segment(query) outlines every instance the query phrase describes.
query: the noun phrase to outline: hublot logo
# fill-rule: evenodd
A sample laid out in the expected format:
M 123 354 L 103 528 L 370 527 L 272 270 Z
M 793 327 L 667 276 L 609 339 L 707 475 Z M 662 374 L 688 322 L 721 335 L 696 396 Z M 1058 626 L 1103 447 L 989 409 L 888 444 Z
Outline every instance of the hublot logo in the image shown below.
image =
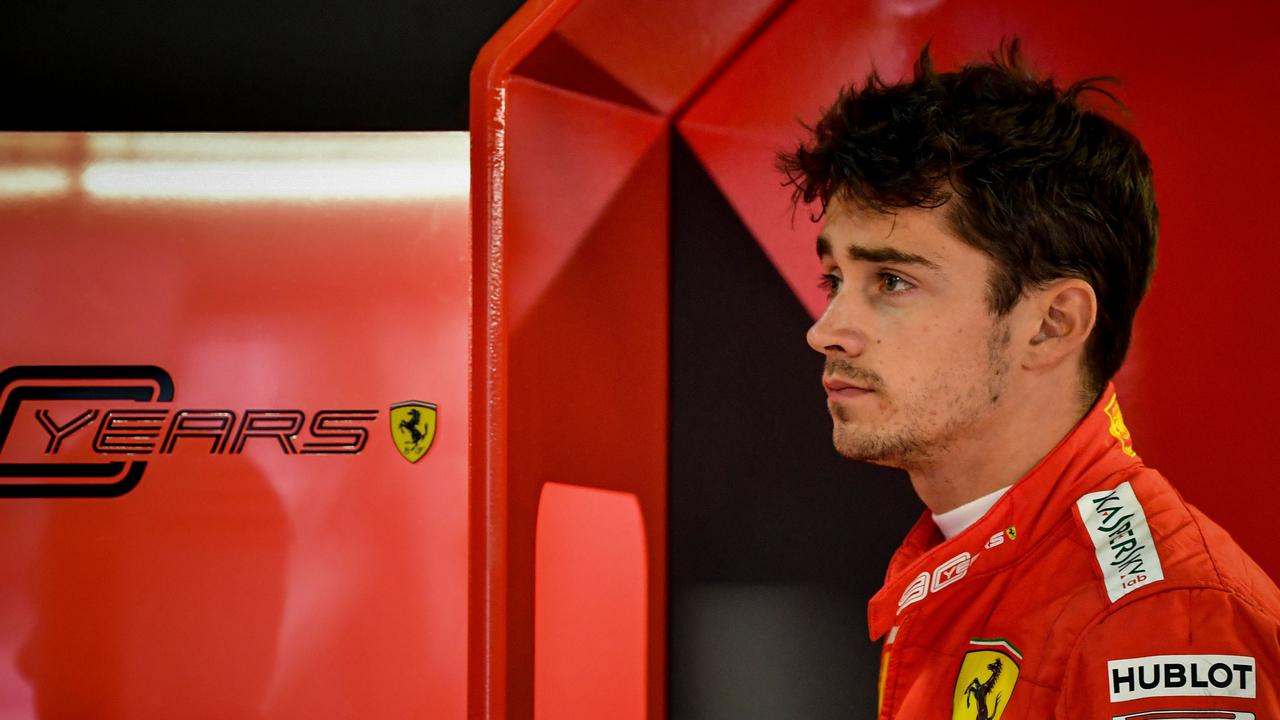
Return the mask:
M 1254 658 L 1246 656 L 1220 655 L 1164 655 L 1108 661 L 1110 700 L 1114 702 L 1150 697 L 1181 696 L 1218 696 L 1248 698 L 1256 698 L 1256 667 Z

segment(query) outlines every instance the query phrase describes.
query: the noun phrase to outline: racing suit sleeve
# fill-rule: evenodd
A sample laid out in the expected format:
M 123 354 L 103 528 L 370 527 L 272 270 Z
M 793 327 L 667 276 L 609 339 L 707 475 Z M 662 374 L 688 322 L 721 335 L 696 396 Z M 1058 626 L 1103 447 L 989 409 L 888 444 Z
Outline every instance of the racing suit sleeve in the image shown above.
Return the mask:
M 1070 655 L 1054 717 L 1059 719 L 1172 720 L 1211 718 L 1218 720 L 1257 720 L 1280 717 L 1280 623 L 1271 615 L 1239 594 L 1218 587 L 1170 588 L 1114 606 L 1081 632 Z

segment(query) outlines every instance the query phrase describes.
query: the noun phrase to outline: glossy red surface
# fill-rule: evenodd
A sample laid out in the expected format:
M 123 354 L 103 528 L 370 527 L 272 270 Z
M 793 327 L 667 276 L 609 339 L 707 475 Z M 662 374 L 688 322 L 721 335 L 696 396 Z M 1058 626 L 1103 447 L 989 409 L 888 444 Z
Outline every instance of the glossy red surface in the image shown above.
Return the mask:
M 465 714 L 469 267 L 465 135 L 435 136 L 5 136 L 0 178 L 33 167 L 63 173 L 69 183 L 37 195 L 8 185 L 0 204 L 3 261 L 0 265 L 0 368 L 23 364 L 154 364 L 173 376 L 174 401 L 129 407 L 212 409 L 296 408 L 308 416 L 333 407 L 377 410 L 363 453 L 347 456 L 286 454 L 274 438 L 248 439 L 242 453 L 209 454 L 210 440 L 182 439 L 169 455 L 152 455 L 139 486 L 117 499 L 0 499 L 0 714 L 6 717 L 213 718 L 461 717 Z M 412 398 L 439 405 L 438 431 L 430 451 L 414 465 L 397 453 L 388 419 L 389 405 Z M 23 409 L 0 458 L 46 461 L 30 409 Z M 65 457 L 90 455 L 87 434 L 69 438 Z M 75 414 L 64 400 L 48 406 L 60 423 Z M 218 182 L 227 167 L 237 168 L 234 183 Z
M 641 720 L 647 716 L 647 693 L 648 593 L 647 588 L 648 562 L 642 513 L 634 494 L 556 483 L 544 484 L 537 517 L 535 572 L 535 689 L 534 718 L 611 718 L 617 720 Z
M 555 30 L 567 42 L 636 95 L 650 110 L 670 115 L 705 82 L 714 77 L 714 70 L 755 27 L 768 21 L 772 9 L 780 3 L 775 0 L 691 0 L 684 2 L 637 3 L 624 0 L 589 0 L 581 3 Z M 570 72 L 581 72 L 580 66 L 564 68 Z
M 520 325 L 546 292 L 565 273 L 565 267 L 581 249 L 585 237 L 601 231 L 601 225 L 609 222 L 607 215 L 634 174 L 633 169 L 664 138 L 664 125 L 660 117 L 516 76 L 506 85 L 509 108 L 506 223 L 506 261 L 511 269 L 505 287 L 505 301 L 515 323 Z M 579 280 L 594 282 L 589 276 Z
M 766 18 L 774 3 L 687 3 L 658 8 L 591 0 L 529 4 L 485 47 L 472 74 L 473 222 L 478 244 L 473 273 L 485 283 L 475 297 L 473 361 L 478 383 L 473 410 L 479 442 L 473 449 L 470 710 L 473 716 L 551 718 L 661 716 L 665 713 L 666 591 L 667 195 L 670 113 L 694 94 Z M 534 551 L 546 542 L 535 522 L 548 482 L 579 488 L 602 488 L 634 495 L 641 518 L 591 540 L 625 567 L 643 567 L 645 633 L 641 644 L 620 642 L 635 632 L 633 597 L 601 584 L 589 586 L 553 558 L 538 563 Z M 586 625 L 535 634 L 535 627 L 556 628 L 535 598 L 567 598 L 592 609 Z M 609 677 L 611 692 L 601 694 L 599 681 L 565 681 L 572 668 L 595 668 L 605 652 L 612 667 L 645 669 Z M 599 522 L 584 505 L 577 520 L 595 528 Z M 674 56 L 651 43 L 655 36 L 669 38 Z M 568 642 L 589 626 L 594 642 Z

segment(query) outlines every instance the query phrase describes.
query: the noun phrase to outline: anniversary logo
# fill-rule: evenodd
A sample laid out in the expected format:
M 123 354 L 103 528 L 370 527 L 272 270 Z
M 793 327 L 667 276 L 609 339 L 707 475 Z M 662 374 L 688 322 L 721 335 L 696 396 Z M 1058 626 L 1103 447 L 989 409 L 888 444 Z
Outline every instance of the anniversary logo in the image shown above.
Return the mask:
M 161 367 L 144 365 L 49 365 L 12 367 L 0 373 L 0 498 L 102 498 L 122 496 L 138 485 L 146 469 L 148 456 L 172 454 L 178 445 L 198 444 L 212 455 L 242 454 L 249 443 L 272 445 L 285 455 L 353 455 L 363 452 L 369 438 L 369 428 L 380 415 L 377 409 L 323 409 L 309 413 L 297 408 L 193 409 L 172 407 L 175 392 L 173 378 Z M 392 436 L 398 451 L 410 462 L 417 462 L 428 452 L 436 434 L 437 406 L 428 402 L 408 401 L 391 406 Z M 40 460 L 11 461 L 5 448 L 16 435 L 41 439 Z M 69 440 L 80 440 L 95 461 L 86 462 L 82 457 L 68 458 L 64 450 Z

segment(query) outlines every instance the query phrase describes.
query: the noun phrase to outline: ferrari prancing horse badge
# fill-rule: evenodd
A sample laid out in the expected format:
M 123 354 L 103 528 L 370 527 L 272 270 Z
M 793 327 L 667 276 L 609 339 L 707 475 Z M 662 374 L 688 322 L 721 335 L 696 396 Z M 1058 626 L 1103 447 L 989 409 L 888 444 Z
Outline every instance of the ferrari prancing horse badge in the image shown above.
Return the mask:
M 956 683 L 953 702 L 953 720 L 998 720 L 1006 708 L 1018 678 L 1021 655 L 1006 639 L 973 639 L 970 644 L 984 648 L 968 651 L 964 657 Z
M 437 425 L 437 408 L 435 404 L 411 400 L 391 405 L 390 417 L 391 433 L 396 447 L 402 456 L 411 463 L 415 463 L 423 457 L 430 448 L 435 437 Z

